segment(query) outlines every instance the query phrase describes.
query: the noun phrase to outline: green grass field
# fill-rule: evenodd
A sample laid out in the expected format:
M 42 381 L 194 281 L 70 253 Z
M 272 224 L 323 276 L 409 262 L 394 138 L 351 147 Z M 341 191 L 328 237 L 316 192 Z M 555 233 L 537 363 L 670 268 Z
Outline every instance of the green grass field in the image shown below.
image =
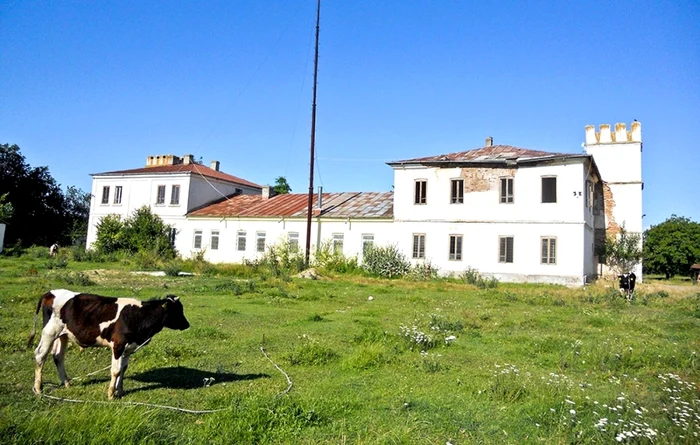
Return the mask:
M 451 280 L 419 282 L 326 275 L 316 280 L 238 273 L 185 277 L 155 277 L 131 274 L 123 265 L 69 263 L 66 269 L 48 269 L 46 259 L 0 258 L 0 443 L 16 443 L 334 443 L 452 443 L 698 443 L 700 431 L 700 287 L 640 284 L 636 300 L 630 305 L 602 283 L 582 289 L 547 286 L 501 284 L 489 290 Z M 192 328 L 182 332 L 164 330 L 133 356 L 124 383 L 126 394 L 121 400 L 107 401 L 108 371 L 83 377 L 110 364 L 107 349 L 69 347 L 66 361 L 67 372 L 75 379 L 71 388 L 58 387 L 57 370 L 50 359 L 45 366 L 45 394 L 87 402 L 70 404 L 33 395 L 33 352 L 25 348 L 37 299 L 44 291 L 59 288 L 144 299 L 174 294 L 181 297 Z M 133 406 L 134 401 L 197 410 L 224 409 L 211 414 L 189 414 L 151 406 Z M 262 354 L 262 342 L 271 360 L 289 375 L 294 385 L 287 394 L 287 378 Z

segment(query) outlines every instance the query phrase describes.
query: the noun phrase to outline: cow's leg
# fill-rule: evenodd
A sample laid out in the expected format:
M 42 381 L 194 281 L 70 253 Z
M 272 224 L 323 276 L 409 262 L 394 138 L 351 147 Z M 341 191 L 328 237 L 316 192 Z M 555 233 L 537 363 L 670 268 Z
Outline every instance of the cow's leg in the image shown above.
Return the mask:
M 42 375 L 43 367 L 47 357 L 52 350 L 52 349 L 56 336 L 53 330 L 45 328 L 42 332 L 42 335 L 39 344 L 35 350 L 35 380 L 33 390 L 36 394 L 40 394 L 42 387 Z
M 120 372 L 117 378 L 116 383 L 116 393 L 117 397 L 121 397 L 124 393 L 123 388 L 123 384 L 125 372 L 128 368 L 129 356 L 125 354 L 121 359 L 121 363 Z
M 53 358 L 57 368 L 59 377 L 61 384 L 66 387 L 70 387 L 70 381 L 66 373 L 65 368 L 65 357 L 68 340 L 67 335 L 63 335 L 54 341 L 54 345 Z

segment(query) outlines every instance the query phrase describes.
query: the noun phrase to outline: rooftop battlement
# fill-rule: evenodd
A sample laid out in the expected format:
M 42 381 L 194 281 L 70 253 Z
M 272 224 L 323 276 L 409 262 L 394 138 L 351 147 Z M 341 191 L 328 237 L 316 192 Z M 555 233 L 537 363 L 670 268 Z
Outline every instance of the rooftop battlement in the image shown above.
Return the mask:
M 614 131 L 611 131 L 611 124 L 601 124 L 597 133 L 594 125 L 589 125 L 585 127 L 586 137 L 586 145 L 609 144 L 621 143 L 642 142 L 641 135 L 641 122 L 634 120 L 631 125 L 631 130 L 627 131 L 626 127 L 626 123 L 616 123 Z

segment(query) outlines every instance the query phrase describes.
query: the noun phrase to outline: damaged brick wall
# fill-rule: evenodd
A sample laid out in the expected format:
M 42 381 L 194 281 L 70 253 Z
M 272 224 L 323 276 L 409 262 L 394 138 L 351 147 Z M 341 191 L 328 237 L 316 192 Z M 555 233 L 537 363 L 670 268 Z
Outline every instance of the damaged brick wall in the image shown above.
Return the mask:
M 615 205 L 614 197 L 612 191 L 607 183 L 603 183 L 604 208 L 607 225 L 606 229 L 608 235 L 617 235 L 620 231 L 620 226 L 615 220 L 613 213 L 613 209 Z
M 499 190 L 501 177 L 515 177 L 516 168 L 510 168 L 506 169 L 502 168 L 461 168 L 461 176 L 464 180 L 464 189 L 465 193 L 474 192 L 479 192 L 491 190 Z

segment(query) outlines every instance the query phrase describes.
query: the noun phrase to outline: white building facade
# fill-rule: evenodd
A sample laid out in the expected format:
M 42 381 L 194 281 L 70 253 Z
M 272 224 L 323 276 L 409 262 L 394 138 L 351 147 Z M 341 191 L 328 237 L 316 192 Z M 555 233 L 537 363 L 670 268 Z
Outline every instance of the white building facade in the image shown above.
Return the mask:
M 443 274 L 459 274 L 471 268 L 485 276 L 513 282 L 543 282 L 578 286 L 595 278 L 600 270 L 597 254 L 605 238 L 623 223 L 628 230 L 641 232 L 641 125 L 635 121 L 630 132 L 618 123 L 614 137 L 605 124 L 597 134 L 594 127 L 586 127 L 586 152 L 578 154 L 544 152 L 494 144 L 490 137 L 481 149 L 388 163 L 394 170 L 394 193 L 327 193 L 314 196 L 311 235 L 313 248 L 325 244 L 333 250 L 361 261 L 364 248 L 369 244 L 397 246 L 413 264 L 429 263 Z M 88 241 L 88 247 L 96 240 L 96 225 L 105 214 L 116 213 L 125 217 L 145 204 L 175 229 L 175 248 L 185 257 L 201 253 L 208 261 L 236 263 L 260 257 L 266 249 L 283 242 L 304 248 L 306 241 L 306 212 L 308 196 L 300 194 L 270 196 L 270 189 L 218 171 L 218 164 L 207 167 L 194 163 L 190 157 L 149 157 L 147 168 L 94 175 Z

